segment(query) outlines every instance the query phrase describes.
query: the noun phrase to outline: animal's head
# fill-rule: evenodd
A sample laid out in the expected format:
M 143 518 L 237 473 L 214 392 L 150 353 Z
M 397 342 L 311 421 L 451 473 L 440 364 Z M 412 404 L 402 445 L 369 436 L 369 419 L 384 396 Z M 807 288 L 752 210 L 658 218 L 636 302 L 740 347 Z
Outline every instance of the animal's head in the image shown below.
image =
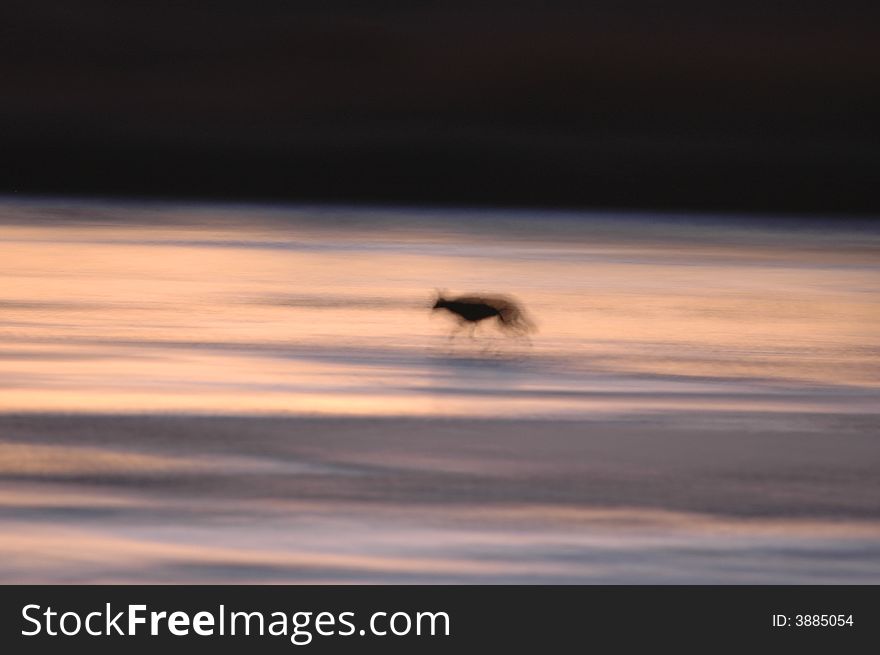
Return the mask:
M 432 306 L 431 309 L 434 310 L 440 309 L 446 306 L 447 302 L 443 295 L 443 291 L 438 289 L 436 292 L 436 297 Z

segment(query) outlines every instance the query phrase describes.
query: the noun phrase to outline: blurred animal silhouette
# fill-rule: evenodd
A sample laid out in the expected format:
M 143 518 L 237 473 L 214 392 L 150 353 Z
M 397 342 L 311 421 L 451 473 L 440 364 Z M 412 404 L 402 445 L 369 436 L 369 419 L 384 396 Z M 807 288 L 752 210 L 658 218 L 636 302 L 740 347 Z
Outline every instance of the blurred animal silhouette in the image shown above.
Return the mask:
M 510 297 L 498 295 L 484 295 L 462 296 L 451 298 L 445 298 L 439 291 L 436 300 L 432 308 L 433 311 L 443 309 L 453 314 L 458 319 L 458 326 L 450 335 L 450 339 L 454 338 L 459 331 L 468 326 L 470 338 L 474 338 L 474 332 L 479 323 L 487 319 L 496 318 L 498 328 L 507 333 L 528 340 L 528 333 L 533 332 L 535 328 L 534 324 L 528 319 L 524 311 L 518 303 Z

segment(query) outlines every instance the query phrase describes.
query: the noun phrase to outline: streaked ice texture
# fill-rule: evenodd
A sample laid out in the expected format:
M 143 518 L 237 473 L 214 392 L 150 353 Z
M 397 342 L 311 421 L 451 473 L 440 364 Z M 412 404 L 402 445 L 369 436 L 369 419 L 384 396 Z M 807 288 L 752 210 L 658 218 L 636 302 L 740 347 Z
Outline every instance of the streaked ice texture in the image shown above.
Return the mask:
M 176 204 L 6 198 L 0 207 L 0 580 L 8 582 L 200 581 L 584 582 L 880 582 L 880 231 L 866 223 L 723 216 Z M 539 327 L 530 342 L 509 338 L 489 325 L 450 341 L 451 318 L 429 310 L 436 288 L 455 293 L 491 292 L 515 295 Z

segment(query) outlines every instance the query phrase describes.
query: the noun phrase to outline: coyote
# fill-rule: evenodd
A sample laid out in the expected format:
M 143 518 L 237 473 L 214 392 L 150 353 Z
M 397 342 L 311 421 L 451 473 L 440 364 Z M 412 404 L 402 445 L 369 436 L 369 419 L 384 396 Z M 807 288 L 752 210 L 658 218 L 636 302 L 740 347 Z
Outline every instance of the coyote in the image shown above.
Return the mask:
M 451 298 L 446 298 L 439 291 L 432 310 L 444 309 L 455 315 L 458 320 L 458 326 L 449 337 L 453 339 L 462 328 L 469 327 L 469 336 L 473 339 L 475 329 L 480 322 L 494 317 L 498 318 L 496 326 L 503 331 L 516 336 L 526 338 L 529 333 L 535 331 L 535 326 L 518 303 L 508 296 L 496 295 L 484 295 L 462 296 Z

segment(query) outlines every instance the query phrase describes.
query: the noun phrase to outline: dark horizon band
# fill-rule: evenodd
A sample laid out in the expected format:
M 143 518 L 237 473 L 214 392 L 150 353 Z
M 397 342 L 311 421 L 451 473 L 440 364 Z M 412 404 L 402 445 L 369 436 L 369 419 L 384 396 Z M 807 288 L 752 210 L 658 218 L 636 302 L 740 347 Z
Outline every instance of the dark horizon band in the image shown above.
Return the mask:
M 728 9 L 685 0 L 657 3 L 646 0 L 471 3 L 455 0 L 426 3 L 266 2 L 139 4 L 86 0 L 75 5 L 32 0 L 6 3 L 0 10 L 0 193 L 520 207 L 613 208 L 764 212 L 822 215 L 879 215 L 880 116 L 880 47 L 874 27 L 880 18 L 877 3 L 841 2 L 819 5 L 743 1 Z

